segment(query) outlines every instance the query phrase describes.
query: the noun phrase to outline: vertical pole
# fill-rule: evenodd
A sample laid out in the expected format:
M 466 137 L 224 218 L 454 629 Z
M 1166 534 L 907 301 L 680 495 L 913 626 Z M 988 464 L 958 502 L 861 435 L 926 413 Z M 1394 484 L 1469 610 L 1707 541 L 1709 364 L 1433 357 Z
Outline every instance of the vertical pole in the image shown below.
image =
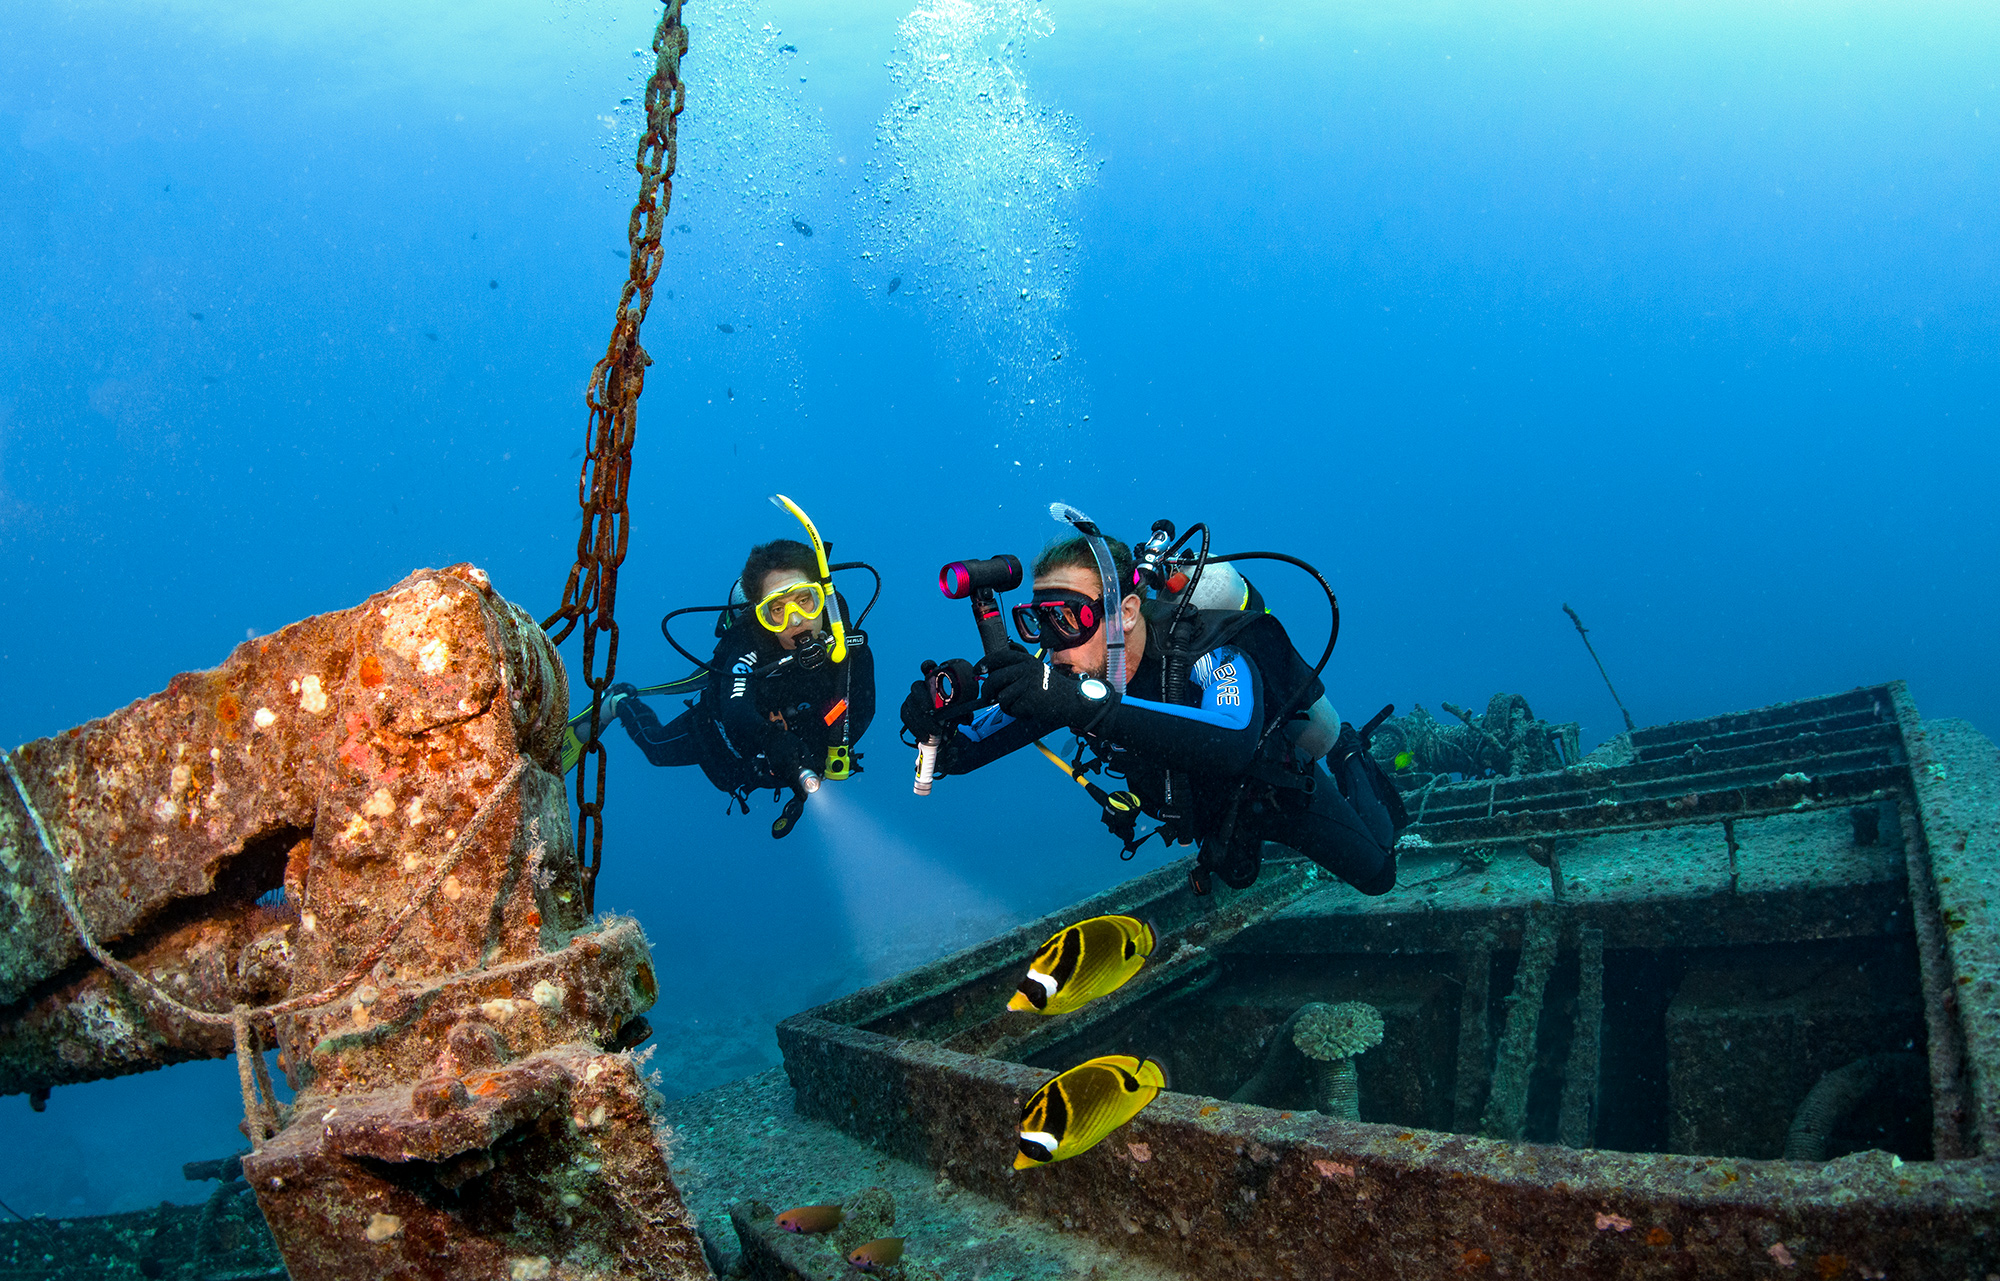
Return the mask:
M 1559 912 L 1554 906 L 1537 902 L 1528 907 L 1519 966 L 1509 995 L 1506 1021 L 1495 1058 L 1491 1090 L 1481 1124 L 1481 1132 L 1491 1138 L 1519 1142 L 1525 1135 L 1529 1082 L 1535 1059 L 1535 1046 L 1547 981 L 1557 951 Z
M 1580 932 L 1579 970 L 1580 980 L 1570 1049 L 1560 1107 L 1558 1142 L 1573 1149 L 1593 1146 L 1598 1107 L 1603 1003 L 1603 932 L 1588 927 Z
M 1625 708 L 1610 680 L 1601 660 L 1595 653 L 1594 648 L 1588 640 L 1587 631 L 1576 612 L 1566 602 L 1562 607 L 1564 611 L 1571 619 L 1597 667 L 1622 715 L 1628 733 L 1636 729 L 1633 719 Z
M 1490 997 L 1491 955 L 1495 940 L 1489 929 L 1468 931 L 1461 944 L 1464 976 L 1454 1095 L 1453 1129 L 1462 1133 L 1476 1132 L 1485 1099 L 1491 1040 L 1488 1012 Z

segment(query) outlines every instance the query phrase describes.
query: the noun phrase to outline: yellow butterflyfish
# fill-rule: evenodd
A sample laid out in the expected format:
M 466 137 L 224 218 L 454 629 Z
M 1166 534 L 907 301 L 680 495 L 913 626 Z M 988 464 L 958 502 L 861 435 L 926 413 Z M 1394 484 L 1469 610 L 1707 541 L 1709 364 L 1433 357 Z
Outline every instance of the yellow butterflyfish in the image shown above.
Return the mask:
M 1077 922 L 1052 935 L 1033 956 L 1027 973 L 1007 1005 L 1011 1011 L 1034 1010 L 1046 1015 L 1064 1014 L 1117 989 L 1136 975 L 1157 943 L 1152 927 L 1140 919 L 1121 915 L 1104 915 Z
M 1164 1070 L 1157 1062 L 1120 1055 L 1096 1057 L 1053 1078 L 1029 1099 L 1021 1119 L 1014 1169 L 1026 1169 L 1079 1155 L 1131 1120 L 1167 1086 Z

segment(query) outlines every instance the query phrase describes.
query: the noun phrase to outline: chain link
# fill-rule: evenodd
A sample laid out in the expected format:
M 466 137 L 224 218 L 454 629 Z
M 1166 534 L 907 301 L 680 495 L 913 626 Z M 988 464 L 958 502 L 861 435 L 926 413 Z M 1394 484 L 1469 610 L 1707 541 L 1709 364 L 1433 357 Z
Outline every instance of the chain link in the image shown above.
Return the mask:
M 586 747 L 576 771 L 577 849 L 586 911 L 594 911 L 594 886 L 601 866 L 607 756 L 599 737 L 604 695 L 614 678 L 619 638 L 615 607 L 617 573 L 626 553 L 628 530 L 627 492 L 636 424 L 636 408 L 650 359 L 638 340 L 662 261 L 661 234 L 670 205 L 677 154 L 677 119 L 685 104 L 685 87 L 678 72 L 689 41 L 681 20 L 682 0 L 667 0 L 651 45 L 658 61 L 645 91 L 646 126 L 635 157 L 641 187 L 629 219 L 630 273 L 621 294 L 606 354 L 593 369 L 585 394 L 589 412 L 585 458 L 579 475 L 579 500 L 583 513 L 576 554 L 558 610 L 541 623 L 558 645 L 581 626 L 582 672 L 593 699 Z M 604 668 L 596 671 L 599 634 L 605 637 Z

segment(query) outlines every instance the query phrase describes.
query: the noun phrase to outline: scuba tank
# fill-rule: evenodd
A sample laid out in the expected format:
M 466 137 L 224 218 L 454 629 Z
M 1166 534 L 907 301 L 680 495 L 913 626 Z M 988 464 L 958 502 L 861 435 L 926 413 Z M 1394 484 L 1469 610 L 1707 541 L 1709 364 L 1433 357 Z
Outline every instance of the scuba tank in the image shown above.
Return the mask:
M 1254 586 L 1231 563 L 1215 562 L 1210 564 L 1189 596 L 1194 609 L 1268 612 Z M 1340 732 L 1340 719 L 1325 693 L 1321 693 L 1310 705 L 1287 720 L 1284 732 L 1301 760 L 1321 759 L 1332 750 Z

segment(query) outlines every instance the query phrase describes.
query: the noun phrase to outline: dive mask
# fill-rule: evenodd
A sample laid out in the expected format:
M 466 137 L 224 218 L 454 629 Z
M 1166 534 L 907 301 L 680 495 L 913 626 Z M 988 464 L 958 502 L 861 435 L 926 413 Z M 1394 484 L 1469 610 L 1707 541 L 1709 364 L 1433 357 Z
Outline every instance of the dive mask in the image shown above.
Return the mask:
M 1026 644 L 1053 652 L 1063 651 L 1081 645 L 1095 635 L 1103 620 L 1103 600 L 1065 589 L 1036 589 L 1031 602 L 1015 604 L 1012 611 L 1016 631 Z
M 825 589 L 818 582 L 804 582 L 785 586 L 764 596 L 757 604 L 755 612 L 759 623 L 768 630 L 775 633 L 783 632 L 795 618 L 806 622 L 819 618 L 825 609 L 826 597 Z

